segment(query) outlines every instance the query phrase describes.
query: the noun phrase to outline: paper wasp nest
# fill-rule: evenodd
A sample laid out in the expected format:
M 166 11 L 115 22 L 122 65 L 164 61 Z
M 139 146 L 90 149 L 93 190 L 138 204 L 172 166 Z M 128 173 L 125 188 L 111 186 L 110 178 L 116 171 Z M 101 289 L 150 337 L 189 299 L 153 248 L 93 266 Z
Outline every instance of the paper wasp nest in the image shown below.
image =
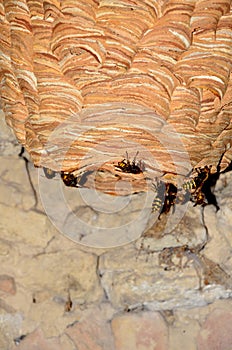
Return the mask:
M 232 1 L 180 0 L 78 0 L 38 0 L 0 1 L 0 37 L 1 101 L 7 122 L 13 129 L 18 139 L 26 148 L 36 166 L 48 168 L 58 172 L 87 174 L 82 183 L 88 187 L 92 186 L 87 175 L 94 175 L 95 186 L 105 192 L 122 194 L 123 190 L 115 188 L 119 180 L 132 181 L 131 193 L 146 189 L 146 180 L 164 175 L 174 180 L 179 177 L 183 177 L 194 167 L 211 165 L 214 173 L 220 160 L 221 170 L 226 169 L 232 158 L 231 142 L 232 130 Z M 128 156 L 130 163 L 141 168 L 142 173 L 125 172 L 116 166 Z

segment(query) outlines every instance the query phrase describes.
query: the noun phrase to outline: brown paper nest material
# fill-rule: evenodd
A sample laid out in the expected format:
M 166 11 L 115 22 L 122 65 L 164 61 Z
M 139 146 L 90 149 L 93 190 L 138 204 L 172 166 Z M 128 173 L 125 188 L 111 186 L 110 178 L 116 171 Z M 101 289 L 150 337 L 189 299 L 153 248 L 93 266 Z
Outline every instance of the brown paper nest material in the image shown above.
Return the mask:
M 232 157 L 231 138 L 232 132 L 232 4 L 229 0 L 209 1 L 119 0 L 47 0 L 2 1 L 0 5 L 0 44 L 1 100 L 7 123 L 13 130 L 20 143 L 25 146 L 36 166 L 49 168 L 55 171 L 73 172 L 78 175 L 88 171 L 95 174 L 95 185 L 104 192 L 114 193 L 115 184 L 120 180 L 132 181 L 131 192 L 145 191 L 147 180 L 162 176 L 172 181 L 180 177 L 184 178 L 191 168 L 212 164 L 212 172 L 216 171 L 220 159 L 221 171 L 230 164 Z M 126 157 L 126 151 L 131 162 L 138 151 L 136 162 L 145 170 L 140 174 L 123 173 L 115 166 Z M 91 180 L 84 184 L 91 188 Z

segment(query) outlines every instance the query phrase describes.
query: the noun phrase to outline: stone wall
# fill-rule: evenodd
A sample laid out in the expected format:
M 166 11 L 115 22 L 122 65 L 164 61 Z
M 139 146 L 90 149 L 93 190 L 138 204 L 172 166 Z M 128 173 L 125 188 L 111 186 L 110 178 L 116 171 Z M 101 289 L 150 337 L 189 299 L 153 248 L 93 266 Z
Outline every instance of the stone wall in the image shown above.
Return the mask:
M 57 222 L 41 203 L 40 195 L 44 190 L 40 177 L 45 177 L 31 163 L 18 156 L 21 148 L 1 119 L 1 148 L 0 197 L 1 218 L 0 259 L 0 349 L 5 350 L 19 349 L 24 350 L 75 350 L 100 349 L 132 350 L 137 349 L 178 350 L 184 347 L 193 350 L 229 350 L 232 344 L 232 284 L 231 280 L 232 208 L 230 172 L 221 175 L 215 190 L 220 208 L 217 213 L 214 206 L 192 207 L 191 203 L 181 212 L 170 213 L 166 221 L 151 217 L 148 230 L 141 236 L 144 229 L 143 219 L 138 220 L 142 202 L 146 203 L 143 193 L 120 201 L 121 211 L 105 211 L 115 204 L 112 198 L 107 200 L 91 190 L 82 193 L 75 189 L 62 187 L 65 199 L 75 214 L 74 228 L 80 218 L 90 229 L 75 241 L 76 237 L 69 237 L 54 226 Z M 134 222 L 136 234 L 126 236 L 128 223 Z M 60 211 L 60 203 L 53 202 L 54 212 Z M 113 239 L 107 239 L 107 232 L 113 236 L 114 231 L 119 232 Z M 47 191 L 52 199 L 51 186 L 46 185 Z M 28 171 L 36 193 L 34 193 L 28 175 Z M 89 208 L 89 199 L 94 204 Z M 124 234 L 125 241 L 120 240 Z M 96 207 L 97 200 L 100 204 Z

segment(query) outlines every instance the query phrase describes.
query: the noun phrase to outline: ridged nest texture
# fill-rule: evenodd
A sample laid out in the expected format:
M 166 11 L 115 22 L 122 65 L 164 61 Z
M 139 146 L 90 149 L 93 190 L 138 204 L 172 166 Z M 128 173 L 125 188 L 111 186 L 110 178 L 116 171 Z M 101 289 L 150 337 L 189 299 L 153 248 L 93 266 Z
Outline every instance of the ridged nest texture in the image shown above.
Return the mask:
M 95 180 L 102 191 L 114 193 L 114 185 L 119 179 L 135 178 L 131 192 L 137 192 L 145 188 L 147 170 L 150 178 L 164 175 L 174 179 L 179 176 L 183 177 L 194 167 L 211 165 L 214 173 L 220 159 L 221 171 L 228 166 L 232 158 L 231 138 L 232 128 L 232 2 L 228 0 L 183 0 L 170 1 L 158 0 L 36 0 L 0 0 L 0 54 L 1 100 L 7 122 L 13 129 L 20 143 L 26 147 L 35 165 L 45 167 L 57 171 L 81 173 L 98 170 Z M 139 150 L 136 162 L 143 162 L 143 175 L 126 173 L 117 168 L 118 163 L 128 156 L 131 162 Z M 91 187 L 87 180 L 86 185 Z

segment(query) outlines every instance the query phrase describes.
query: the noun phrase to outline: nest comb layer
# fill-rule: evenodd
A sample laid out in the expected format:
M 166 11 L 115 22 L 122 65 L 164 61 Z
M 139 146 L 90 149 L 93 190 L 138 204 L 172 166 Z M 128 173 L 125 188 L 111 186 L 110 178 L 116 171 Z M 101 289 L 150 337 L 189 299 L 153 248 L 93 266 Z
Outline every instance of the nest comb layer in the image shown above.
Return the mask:
M 216 171 L 219 160 L 223 171 L 231 161 L 232 110 L 232 5 L 230 0 L 209 1 L 205 0 L 166 1 L 162 0 L 54 0 L 21 0 L 0 1 L 0 43 L 1 99 L 7 122 L 13 129 L 18 139 L 26 148 L 36 166 L 43 166 L 58 171 L 82 173 L 88 169 L 90 173 L 97 168 L 101 170 L 96 180 L 103 191 L 113 192 L 113 184 L 117 179 L 118 169 L 114 166 L 125 157 L 125 151 L 132 157 L 139 150 L 138 158 L 143 160 L 145 170 L 153 171 L 153 176 L 169 173 L 185 175 L 191 167 L 213 165 L 212 171 Z M 142 190 L 142 176 L 122 173 L 121 178 L 135 176 L 133 192 Z

